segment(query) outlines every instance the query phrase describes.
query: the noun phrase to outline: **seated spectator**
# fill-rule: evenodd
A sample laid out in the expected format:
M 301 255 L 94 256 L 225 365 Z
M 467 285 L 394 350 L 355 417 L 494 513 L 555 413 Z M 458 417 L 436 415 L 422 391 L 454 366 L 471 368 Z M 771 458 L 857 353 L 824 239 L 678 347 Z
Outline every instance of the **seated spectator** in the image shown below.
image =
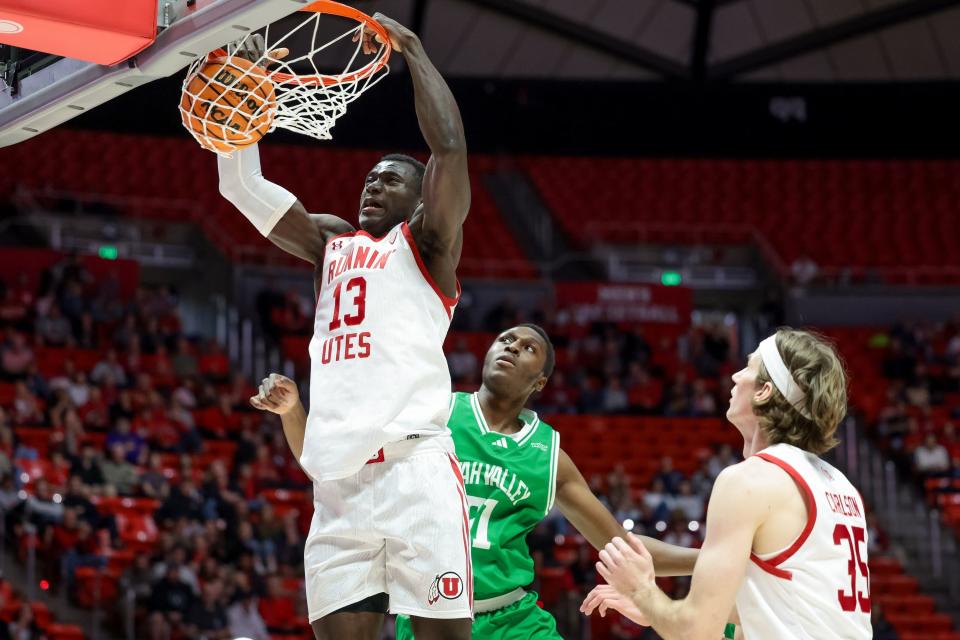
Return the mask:
M 456 340 L 454 349 L 447 354 L 447 359 L 451 375 L 453 382 L 458 384 L 465 383 L 470 383 L 475 380 L 478 370 L 478 363 L 476 355 L 469 350 L 468 344 L 465 338 L 461 337 Z
M 697 542 L 697 538 L 690 531 L 689 523 L 684 517 L 683 513 L 678 511 L 672 515 L 672 525 L 662 540 L 668 544 L 685 547 L 692 547 Z
M 646 415 L 654 413 L 660 408 L 663 392 L 663 387 L 661 382 L 650 375 L 649 371 L 638 362 L 633 362 L 630 366 L 630 376 L 628 382 L 628 397 L 632 411 Z
M 692 389 L 687 380 L 686 374 L 682 372 L 678 372 L 674 377 L 673 381 L 664 393 L 664 414 L 670 416 L 686 416 L 691 414 L 692 410 Z
M 654 478 L 651 487 L 644 495 L 643 501 L 646 508 L 650 513 L 650 519 L 658 521 L 664 521 L 668 519 L 674 508 L 675 504 L 674 498 L 665 490 L 664 481 L 660 478 Z
M 60 347 L 67 346 L 73 339 L 73 330 L 69 320 L 63 316 L 58 306 L 54 303 L 47 314 L 38 316 L 35 325 L 38 342 L 45 345 L 55 347 Z
M 176 349 L 171 358 L 171 363 L 173 371 L 177 377 L 181 379 L 195 377 L 198 373 L 198 361 L 187 338 L 181 336 L 177 342 Z
M 67 489 L 62 502 L 65 509 L 71 509 L 77 512 L 78 517 L 88 522 L 95 528 L 100 528 L 101 521 L 101 517 L 96 508 L 89 498 L 91 491 L 84 484 L 80 475 L 70 475 L 67 481 Z
M 169 494 L 156 514 L 158 524 L 166 520 L 200 520 L 202 514 L 203 500 L 192 479 L 188 477 L 182 477 L 179 483 L 171 486 Z
M 11 419 L 14 424 L 21 425 L 31 425 L 42 424 L 44 421 L 44 417 L 40 402 L 30 391 L 22 381 L 15 382 L 15 395 L 12 409 Z
M 114 332 L 112 341 L 115 348 L 121 351 L 129 351 L 134 344 L 139 348 L 139 329 L 137 325 L 137 317 L 132 313 L 128 313 Z
M 19 332 L 9 331 L 5 342 L 0 348 L 0 373 L 3 379 L 13 380 L 22 378 L 26 373 L 30 365 L 34 363 L 35 357 L 33 351 L 27 344 L 25 336 Z
M 947 449 L 949 457 L 952 459 L 960 458 L 960 438 L 957 434 L 955 425 L 951 422 L 949 422 L 944 425 L 942 433 L 942 443 Z
M 86 374 L 82 371 L 76 371 L 66 385 L 65 389 L 71 401 L 75 407 L 80 407 L 84 405 L 89 401 L 91 388 L 87 380 Z
M 683 473 L 673 468 L 673 459 L 669 456 L 663 456 L 660 461 L 660 468 L 654 479 L 660 479 L 665 491 L 674 496 L 678 493 L 680 483 L 685 479 Z
M 196 387 L 196 382 L 195 378 L 190 377 L 181 380 L 181 384 L 174 390 L 171 396 L 171 401 L 177 402 L 180 406 L 187 410 L 192 411 L 197 408 Z
M 140 553 L 135 555 L 133 563 L 124 572 L 120 580 L 121 588 L 125 591 L 128 589 L 133 591 L 136 601 L 138 605 L 145 605 L 151 597 L 153 580 L 151 566 L 151 559 L 149 555 Z
M 51 433 L 50 440 L 51 447 L 60 447 L 71 459 L 75 459 L 80 453 L 82 445 L 85 439 L 85 432 L 78 413 L 74 409 L 70 409 L 63 414 L 63 419 L 61 424 L 55 426 Z
M 265 623 L 258 609 L 258 601 L 253 592 L 247 588 L 242 588 L 234 594 L 234 602 L 227 610 L 228 629 L 232 638 L 246 638 L 250 640 L 270 640 L 270 636 Z
M 104 358 L 95 365 L 91 373 L 91 380 L 96 384 L 102 384 L 105 378 L 109 375 L 116 384 L 121 387 L 125 387 L 128 381 L 126 372 L 119 360 L 116 349 L 111 348 L 107 352 Z
M 227 614 L 222 601 L 223 583 L 218 579 L 214 579 L 203 584 L 200 600 L 194 601 L 188 610 L 186 617 L 188 633 L 189 637 L 202 637 L 208 640 L 228 640 L 232 637 L 228 625 Z
M 165 499 L 169 491 L 169 484 L 163 469 L 162 456 L 158 453 L 150 453 L 148 467 L 140 479 L 140 487 L 141 491 L 145 496 L 161 500 Z
M 104 397 L 102 390 L 98 387 L 91 387 L 88 401 L 77 410 L 84 425 L 99 431 L 105 430 L 108 426 L 110 422 L 109 411 L 110 413 L 109 403 Z
M 55 499 L 48 481 L 40 477 L 35 484 L 33 496 L 28 496 L 24 502 L 26 520 L 36 525 L 42 534 L 46 528 L 62 520 L 64 508 L 59 499 Z
M 280 576 L 272 575 L 267 580 L 267 594 L 258 602 L 258 609 L 270 633 L 282 633 L 293 631 L 296 627 L 296 614 L 292 599 L 285 591 Z
M 99 457 L 95 448 L 92 444 L 85 444 L 81 450 L 81 457 L 74 463 L 71 473 L 79 477 L 83 484 L 88 487 L 99 488 L 105 483 L 103 472 L 100 463 Z
M 714 395 L 707 390 L 705 381 L 701 379 L 694 380 L 692 391 L 691 415 L 696 416 L 712 416 L 717 415 L 717 404 Z
M 719 451 L 710 457 L 706 465 L 706 470 L 711 481 L 715 481 L 721 472 L 727 467 L 737 463 L 739 460 L 733 451 L 732 446 L 725 444 L 720 447 Z
M 188 610 L 195 598 L 190 586 L 180 578 L 180 571 L 181 567 L 175 564 L 167 564 L 164 568 L 163 577 L 153 586 L 149 604 L 150 610 L 162 614 L 170 624 L 179 624 Z
M 111 450 L 114 446 L 118 445 L 122 447 L 124 451 L 124 457 L 130 463 L 136 465 L 145 464 L 148 451 L 143 439 L 139 434 L 133 433 L 130 421 L 124 418 L 119 418 L 115 424 L 115 428 L 107 436 L 105 443 L 107 450 Z
M 685 518 L 690 521 L 703 521 L 705 513 L 705 501 L 703 497 L 694 493 L 691 482 L 687 480 L 683 480 L 679 485 L 679 490 L 674 502 L 676 510 L 682 513 Z
M 123 444 L 115 444 L 109 449 L 110 454 L 107 460 L 102 462 L 101 467 L 105 483 L 114 489 L 117 494 L 124 496 L 132 495 L 137 483 L 137 472 L 135 467 L 126 460 L 127 451 Z
M 85 310 L 80 316 L 75 326 L 74 339 L 75 346 L 82 349 L 96 349 L 99 345 L 99 337 L 98 328 L 91 313 Z
M 13 618 L 7 625 L 7 630 L 11 639 L 16 640 L 45 640 L 46 636 L 38 625 L 36 620 L 30 602 L 23 601 Z
M 936 433 L 926 433 L 924 444 L 916 448 L 914 452 L 914 468 L 919 474 L 926 475 L 942 474 L 950 470 L 950 461 L 949 454 L 946 448 L 937 441 Z
M 50 389 L 46 380 L 39 372 L 36 362 L 31 362 L 28 366 L 24 375 L 23 381 L 28 390 L 38 398 L 45 400 L 50 396 Z
M 629 402 L 627 394 L 623 387 L 622 383 L 618 377 L 611 377 L 608 381 L 603 393 L 601 404 L 601 409 L 604 413 L 613 414 L 617 414 L 625 412 L 629 406 Z

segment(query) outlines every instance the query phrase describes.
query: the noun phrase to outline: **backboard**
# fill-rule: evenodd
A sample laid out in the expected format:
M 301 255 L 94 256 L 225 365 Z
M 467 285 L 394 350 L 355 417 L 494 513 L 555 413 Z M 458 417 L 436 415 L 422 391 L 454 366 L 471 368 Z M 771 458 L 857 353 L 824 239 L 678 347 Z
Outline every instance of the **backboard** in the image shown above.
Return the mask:
M 111 67 L 63 57 L 19 80 L 15 89 L 0 82 L 0 147 L 11 145 L 50 129 L 88 110 L 146 83 L 174 74 L 208 52 L 301 9 L 308 4 L 307 0 L 159 0 L 157 35 L 154 43 L 133 57 Z

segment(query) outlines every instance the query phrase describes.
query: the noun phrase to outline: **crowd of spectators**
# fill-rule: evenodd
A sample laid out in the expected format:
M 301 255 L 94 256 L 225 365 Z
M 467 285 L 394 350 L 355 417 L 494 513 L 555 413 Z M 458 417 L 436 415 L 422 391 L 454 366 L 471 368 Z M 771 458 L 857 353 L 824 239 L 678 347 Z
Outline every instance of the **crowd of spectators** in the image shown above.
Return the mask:
M 122 297 L 114 281 L 94 281 L 77 256 L 69 255 L 45 273 L 35 287 L 25 275 L 0 283 L 0 380 L 5 396 L 0 402 L 0 504 L 8 547 L 21 552 L 35 544 L 39 576 L 52 588 L 82 599 L 74 574 L 79 567 L 105 567 L 109 558 L 132 544 L 123 534 L 125 516 L 102 507 L 116 497 L 155 500 L 154 529 L 144 531 L 148 543 L 136 549 L 118 582 L 134 592 L 138 638 L 247 638 L 266 640 L 271 632 L 298 631 L 303 541 L 303 509 L 291 508 L 280 513 L 262 495 L 272 489 L 302 490 L 308 483 L 289 452 L 278 422 L 247 405 L 254 388 L 241 376 L 231 376 L 228 361 L 216 344 L 188 339 L 181 331 L 175 292 L 167 288 L 140 288 L 129 300 Z M 205 453 L 210 440 L 233 443 L 225 460 Z M 29 471 L 39 465 L 44 470 L 36 477 Z
M 302 553 L 305 520 L 302 508 L 277 510 L 263 493 L 275 489 L 305 490 L 308 482 L 292 458 L 275 418 L 250 409 L 251 383 L 232 373 L 220 346 L 182 334 L 174 290 L 142 287 L 125 300 L 112 280 L 94 281 L 76 256 L 67 256 L 33 286 L 23 274 L 0 285 L 0 389 L 0 502 L 9 544 L 19 544 L 33 527 L 42 573 L 55 589 L 76 590 L 75 571 L 81 567 L 106 567 L 110 554 L 128 546 L 120 516 L 101 507 L 105 500 L 122 497 L 156 500 L 150 544 L 124 568 L 119 586 L 134 592 L 138 637 L 265 638 L 268 633 L 295 632 L 302 617 Z M 545 325 L 557 347 L 557 370 L 534 407 L 543 414 L 574 413 L 712 417 L 724 413 L 732 374 L 738 367 L 735 340 L 724 325 L 703 326 L 677 333 L 599 323 L 577 328 L 553 311 L 527 317 L 505 305 L 482 320 L 481 328 L 490 332 L 527 320 Z M 956 474 L 960 446 L 945 399 L 957 392 L 960 375 L 960 338 L 955 330 L 895 327 L 871 346 L 884 349 L 883 375 L 889 383 L 888 402 L 878 413 L 874 427 L 895 454 L 922 474 Z M 729 447 L 720 447 L 692 474 L 684 475 L 665 457 L 650 485 L 639 489 L 622 467 L 589 479 L 592 487 L 617 519 L 637 531 L 688 547 L 700 544 L 707 497 L 718 472 L 739 458 Z M 572 603 L 596 582 L 589 547 L 557 513 L 552 513 L 529 539 L 540 567 L 559 570 L 565 590 L 554 606 L 562 625 L 573 635 L 582 624 Z M 294 295 L 260 299 L 261 322 L 272 331 L 305 330 L 311 317 Z M 468 390 L 479 386 L 482 352 L 455 333 L 447 357 L 456 386 Z M 616 618 L 610 631 L 618 638 L 644 638 L 646 631 Z M 228 456 L 209 455 L 210 442 L 231 443 Z M 682 595 L 688 582 L 678 579 L 664 582 L 672 594 Z M 885 545 L 882 533 L 874 527 L 870 544 Z M 42 477 L 31 476 L 32 463 L 43 461 Z
M 881 365 L 886 386 L 883 402 L 876 419 L 875 433 L 899 463 L 903 471 L 912 471 L 920 478 L 960 478 L 960 437 L 957 433 L 957 423 L 960 419 L 960 319 L 956 322 L 937 326 L 928 324 L 898 325 L 873 337 L 870 346 L 883 352 Z

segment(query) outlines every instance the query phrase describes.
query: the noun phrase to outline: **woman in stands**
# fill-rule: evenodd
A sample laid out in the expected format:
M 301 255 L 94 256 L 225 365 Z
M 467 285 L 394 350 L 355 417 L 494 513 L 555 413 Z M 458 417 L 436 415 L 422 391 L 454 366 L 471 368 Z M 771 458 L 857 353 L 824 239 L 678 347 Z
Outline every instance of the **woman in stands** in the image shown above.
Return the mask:
M 664 639 L 711 640 L 721 637 L 728 616 L 736 603 L 745 638 L 789 640 L 838 638 L 861 640 L 872 638 L 865 508 L 860 494 L 841 472 L 817 457 L 837 445 L 834 434 L 847 409 L 847 380 L 843 365 L 832 346 L 813 333 L 782 328 L 761 343 L 744 368 L 735 374 L 727 417 L 744 436 L 744 462 L 725 469 L 718 477 L 711 495 L 704 544 L 693 574 L 689 596 L 674 602 L 656 586 L 651 556 L 637 537 L 617 538 L 601 551 L 598 569 L 609 584 L 594 588 L 582 605 L 583 612 L 617 610 L 640 624 L 652 626 Z

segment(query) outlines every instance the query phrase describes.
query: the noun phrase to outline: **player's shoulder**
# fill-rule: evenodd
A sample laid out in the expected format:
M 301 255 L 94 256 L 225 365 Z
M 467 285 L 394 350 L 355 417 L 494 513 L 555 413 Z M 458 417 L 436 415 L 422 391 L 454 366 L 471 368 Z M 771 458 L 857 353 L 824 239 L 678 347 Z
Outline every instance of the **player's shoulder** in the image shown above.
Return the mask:
M 773 499 L 783 491 L 793 489 L 793 480 L 788 472 L 776 464 L 772 464 L 758 456 L 750 456 L 744 461 L 727 467 L 718 475 L 715 485 L 715 491 L 733 494 L 758 496 Z
M 324 240 L 328 241 L 332 238 L 341 235 L 355 233 L 356 229 L 350 223 L 336 215 L 325 213 L 310 213 L 310 218 L 324 236 Z

